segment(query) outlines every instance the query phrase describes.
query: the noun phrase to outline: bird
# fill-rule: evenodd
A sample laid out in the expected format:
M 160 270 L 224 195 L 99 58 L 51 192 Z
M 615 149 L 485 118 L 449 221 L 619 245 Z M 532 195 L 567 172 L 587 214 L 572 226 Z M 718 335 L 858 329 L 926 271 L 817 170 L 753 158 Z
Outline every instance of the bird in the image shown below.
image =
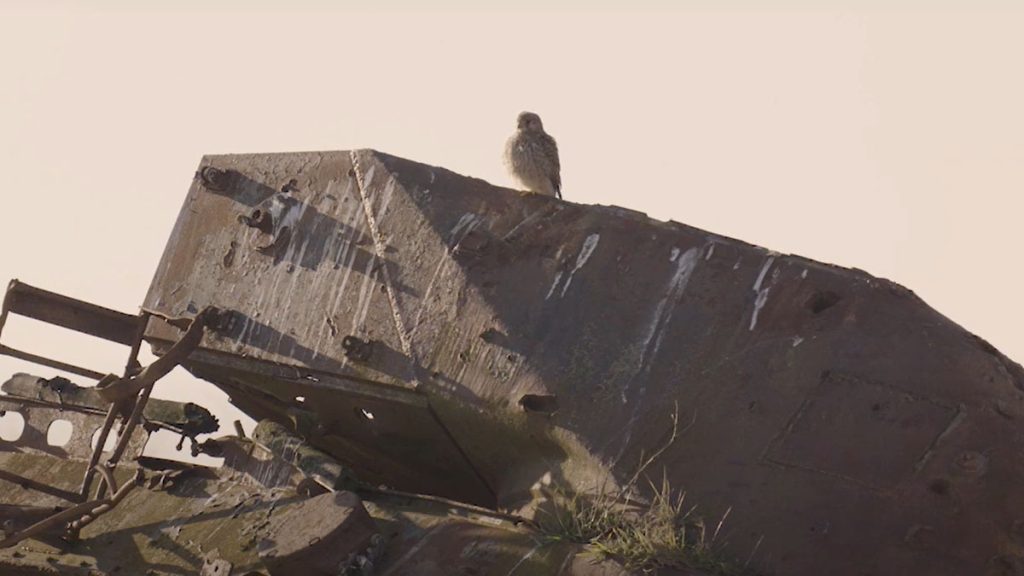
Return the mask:
M 512 176 L 521 182 L 527 193 L 551 196 L 562 198 L 561 189 L 560 164 L 556 141 L 552 136 L 545 132 L 539 115 L 532 112 L 521 112 L 517 118 L 517 130 L 507 141 L 505 149 L 505 162 Z

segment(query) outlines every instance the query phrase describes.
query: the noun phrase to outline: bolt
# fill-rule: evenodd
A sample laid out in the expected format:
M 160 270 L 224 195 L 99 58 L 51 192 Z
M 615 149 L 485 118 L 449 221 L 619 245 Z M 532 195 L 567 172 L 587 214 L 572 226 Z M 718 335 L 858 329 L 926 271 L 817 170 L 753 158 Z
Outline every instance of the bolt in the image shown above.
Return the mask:
M 216 191 L 224 191 L 229 187 L 231 179 L 230 173 L 212 166 L 205 166 L 199 171 L 198 175 L 204 186 L 209 189 Z

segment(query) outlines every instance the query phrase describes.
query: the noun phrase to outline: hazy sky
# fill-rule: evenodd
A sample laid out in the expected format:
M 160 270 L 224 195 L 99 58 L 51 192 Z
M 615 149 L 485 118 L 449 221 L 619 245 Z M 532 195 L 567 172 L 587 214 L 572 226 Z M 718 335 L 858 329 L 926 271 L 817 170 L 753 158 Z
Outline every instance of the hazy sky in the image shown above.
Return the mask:
M 832 4 L 824 10 L 809 2 L 701 4 L 685 9 L 583 11 L 576 6 L 518 9 L 406 11 L 394 2 L 388 11 L 330 9 L 323 3 L 263 2 L 259 11 L 244 12 L 227 2 L 168 2 L 165 9 L 136 9 L 126 2 L 0 4 L 0 170 L 3 175 L 3 217 L 0 226 L 0 283 L 12 278 L 132 313 L 141 303 L 198 162 L 207 153 L 373 148 L 510 186 L 501 161 L 502 147 L 520 110 L 537 111 L 561 146 L 565 198 L 571 201 L 625 206 L 786 252 L 862 269 L 910 287 L 937 309 L 1020 361 L 1024 359 L 1020 221 L 1024 207 L 1024 10 L 945 2 L 943 11 L 926 11 L 911 3 L 884 9 Z M 73 360 L 102 371 L 120 371 L 126 349 L 13 319 L 2 341 Z M 158 385 L 154 396 L 190 399 L 217 409 L 231 428 L 222 395 L 177 374 Z M 52 371 L 0 358 L 0 378 L 21 369 L 48 376 Z

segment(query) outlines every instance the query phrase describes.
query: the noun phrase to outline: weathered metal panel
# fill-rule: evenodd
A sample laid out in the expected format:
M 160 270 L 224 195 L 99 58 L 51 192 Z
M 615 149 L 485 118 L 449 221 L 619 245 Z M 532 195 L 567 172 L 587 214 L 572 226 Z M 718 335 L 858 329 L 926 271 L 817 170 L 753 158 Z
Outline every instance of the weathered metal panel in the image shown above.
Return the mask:
M 292 153 L 280 156 L 231 156 L 207 157 L 189 194 L 145 302 L 145 308 L 169 316 L 185 315 L 215 302 L 234 316 L 230 326 L 218 336 L 210 337 L 185 366 L 224 388 L 252 416 L 288 422 L 296 411 L 317 415 L 317 428 L 302 431 L 316 444 L 349 465 L 357 466 L 366 480 L 493 505 L 494 495 L 426 404 L 428 399 L 415 391 L 415 377 L 396 328 L 383 278 L 394 257 L 377 255 L 366 221 L 366 215 L 349 153 Z M 158 320 L 152 320 L 146 336 L 159 344 L 175 339 L 178 332 Z M 347 337 L 373 343 L 368 358 L 345 350 Z M 216 167 L 221 181 L 202 178 Z M 249 226 L 256 219 L 269 225 Z
M 453 467 L 465 487 L 476 473 L 501 502 L 516 503 L 539 480 L 593 485 L 605 467 L 622 480 L 670 435 L 671 414 L 678 410 L 685 433 L 655 465 L 714 517 L 731 508 L 729 546 L 743 558 L 763 539 L 754 562 L 789 574 L 982 574 L 993 558 L 1018 558 L 1019 524 L 1024 516 L 1024 442 L 1017 430 L 1024 413 L 1024 370 L 898 286 L 860 271 L 828 266 L 614 207 L 579 206 L 549 198 L 526 197 L 442 170 L 369 151 L 345 153 L 210 157 L 203 164 L 238 171 L 235 176 L 199 178 L 193 187 L 145 304 L 173 316 L 211 304 L 240 311 L 238 328 L 195 357 L 190 368 L 222 386 L 249 412 L 282 420 L 292 409 L 310 410 L 337 423 L 332 433 L 309 438 L 315 446 L 383 476 L 408 466 L 403 483 L 441 474 L 435 454 L 458 454 L 467 464 Z M 355 403 L 370 401 L 393 418 L 387 436 L 355 428 Z M 340 344 L 346 334 L 381 343 L 367 360 L 351 360 Z M 286 238 L 272 224 L 289 212 L 293 229 Z M 384 389 L 408 392 L 408 402 L 380 395 Z M 171 339 L 154 323 L 148 334 L 154 340 Z
M 175 318 L 198 310 L 196 306 L 214 305 L 234 311 L 237 319 L 226 337 L 206 343 L 208 348 L 251 358 L 328 372 L 403 387 L 410 386 L 407 366 L 389 359 L 401 349 L 380 282 L 381 262 L 375 257 L 365 225 L 365 217 L 347 153 L 299 153 L 287 155 L 210 157 L 202 165 L 230 172 L 230 186 L 223 190 L 204 186 L 201 177 L 195 180 L 143 306 Z M 375 361 L 356 365 L 345 356 L 342 341 L 347 334 L 376 341 Z M 269 234 L 240 222 L 255 210 L 278 214 L 277 223 Z M 150 337 L 168 337 L 158 326 L 151 327 Z M 294 179 L 295 193 L 281 193 L 281 189 Z M 275 202 L 284 195 L 294 201 L 275 208 Z M 292 231 L 285 241 L 280 233 L 286 228 Z

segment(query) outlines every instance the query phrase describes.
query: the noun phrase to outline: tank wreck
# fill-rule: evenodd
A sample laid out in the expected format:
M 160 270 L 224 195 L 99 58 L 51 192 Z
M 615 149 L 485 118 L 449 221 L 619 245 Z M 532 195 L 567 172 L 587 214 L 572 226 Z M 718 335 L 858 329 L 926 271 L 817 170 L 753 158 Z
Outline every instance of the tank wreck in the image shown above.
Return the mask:
M 39 375 L 13 374 L 1 385 L 0 410 L 23 423 L 17 437 L 0 440 L 0 574 L 271 576 L 292 575 L 536 575 L 569 576 L 768 574 L 803 576 L 1024 574 L 1024 369 L 932 308 L 910 290 L 862 271 L 814 262 L 615 206 L 589 206 L 517 191 L 371 150 L 204 156 L 138 313 L 118 312 L 13 279 L 0 311 L 0 353 L 39 365 Z M 124 346 L 125 366 L 85 367 L 4 344 L 4 323 L 15 314 Z M 178 365 L 226 393 L 234 405 L 259 423 L 250 434 L 215 418 L 201 403 L 151 399 L 162 378 Z M 142 454 L 150 435 L 163 429 L 179 436 L 182 448 L 223 461 L 214 467 Z M 56 446 L 47 434 L 58 421 L 70 426 L 68 441 Z M 158 358 L 145 366 L 138 355 L 145 344 Z

